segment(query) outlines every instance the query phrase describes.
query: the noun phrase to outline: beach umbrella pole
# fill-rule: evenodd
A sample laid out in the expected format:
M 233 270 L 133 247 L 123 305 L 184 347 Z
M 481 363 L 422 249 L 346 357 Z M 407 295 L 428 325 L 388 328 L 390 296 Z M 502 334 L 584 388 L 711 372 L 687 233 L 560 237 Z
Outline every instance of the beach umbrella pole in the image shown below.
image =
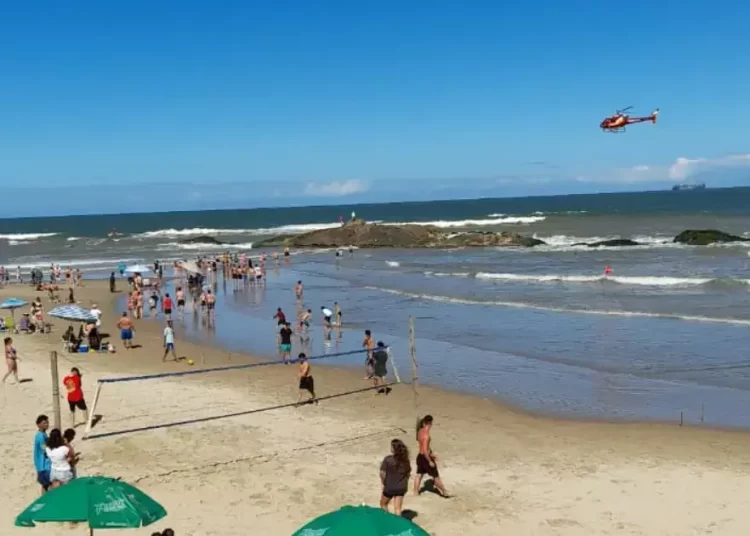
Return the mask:
M 54 422 L 55 428 L 61 429 L 61 410 L 60 405 L 59 382 L 58 359 L 57 351 L 50 351 L 50 361 L 52 384 L 53 410 L 54 410 Z

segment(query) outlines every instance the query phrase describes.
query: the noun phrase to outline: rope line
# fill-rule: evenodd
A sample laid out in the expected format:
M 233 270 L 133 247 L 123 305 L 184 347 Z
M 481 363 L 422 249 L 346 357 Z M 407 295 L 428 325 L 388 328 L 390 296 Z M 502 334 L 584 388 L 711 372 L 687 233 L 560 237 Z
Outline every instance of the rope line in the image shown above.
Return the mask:
M 128 480 L 133 484 L 137 484 L 144 480 L 157 478 L 160 479 L 167 478 L 177 474 L 196 471 L 216 469 L 234 464 L 249 462 L 253 465 L 270 462 L 283 456 L 288 456 L 301 451 L 312 450 L 318 448 L 344 444 L 369 439 L 374 437 L 397 432 L 401 434 L 407 434 L 407 431 L 399 427 L 393 427 L 388 429 L 355 436 L 298 447 L 285 451 L 241 457 L 229 460 L 210 463 L 211 464 L 198 465 L 185 468 L 179 468 L 160 473 L 147 474 L 133 479 Z
M 300 360 L 294 359 L 288 361 L 280 360 L 268 361 L 249 364 L 233 365 L 184 371 L 160 373 L 136 376 L 130 376 L 118 378 L 102 378 L 97 381 L 100 383 L 112 383 L 156 379 L 170 377 L 175 377 L 192 375 L 205 373 L 244 369 L 288 363 L 295 363 Z M 373 350 L 364 348 L 345 352 L 306 357 L 309 361 L 329 358 L 340 357 L 366 352 L 369 352 Z
M 264 412 L 273 410 L 289 408 L 309 403 L 311 401 L 304 401 L 301 403 L 297 402 L 287 403 L 261 408 L 222 415 L 205 417 L 191 419 L 169 423 L 145 426 L 123 430 L 89 435 L 87 439 L 102 438 L 153 430 L 185 425 L 194 424 L 215 420 L 241 416 Z M 355 390 L 323 396 L 313 399 L 315 401 L 322 401 L 360 393 L 370 391 L 376 389 L 385 389 L 397 385 L 399 382 L 392 382 L 387 384 L 362 388 Z

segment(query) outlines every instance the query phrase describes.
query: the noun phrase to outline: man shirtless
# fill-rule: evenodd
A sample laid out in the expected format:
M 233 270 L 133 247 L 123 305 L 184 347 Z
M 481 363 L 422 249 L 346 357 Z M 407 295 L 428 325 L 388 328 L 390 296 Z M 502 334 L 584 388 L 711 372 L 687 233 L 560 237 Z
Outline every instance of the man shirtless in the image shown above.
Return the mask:
M 301 280 L 299 280 L 296 285 L 295 288 L 295 293 L 297 300 L 297 301 L 301 302 L 303 298 L 303 285 Z
M 134 329 L 133 322 L 126 312 L 123 312 L 122 315 L 117 324 L 117 326 L 120 331 L 121 338 L 123 345 L 125 349 L 132 349 L 132 341 Z
M 434 486 L 444 498 L 450 497 L 446 491 L 444 486 L 441 480 L 437 466 L 437 454 L 431 450 L 431 442 L 430 433 L 433 422 L 433 416 L 427 415 L 420 420 L 417 436 L 419 447 L 419 453 L 416 460 L 417 470 L 414 482 L 414 494 L 420 495 L 422 479 L 426 475 L 432 477 Z
M 302 399 L 305 392 L 309 393 L 308 403 L 313 401 L 317 404 L 316 396 L 314 388 L 314 381 L 311 373 L 311 369 L 305 353 L 299 353 L 298 360 L 300 364 L 299 375 L 299 392 L 298 405 L 302 405 Z

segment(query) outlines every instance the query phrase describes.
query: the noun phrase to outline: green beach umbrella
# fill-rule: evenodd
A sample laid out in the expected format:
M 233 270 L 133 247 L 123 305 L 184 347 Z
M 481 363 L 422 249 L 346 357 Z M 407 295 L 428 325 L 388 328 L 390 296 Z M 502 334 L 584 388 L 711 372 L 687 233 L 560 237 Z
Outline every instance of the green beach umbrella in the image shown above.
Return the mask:
M 33 527 L 36 523 L 49 522 L 88 522 L 91 532 L 95 529 L 135 528 L 150 525 L 166 516 L 166 510 L 158 503 L 136 488 L 117 479 L 102 477 L 80 477 L 62 486 L 52 489 L 33 502 L 16 518 L 15 525 L 21 527 Z
M 364 506 L 345 506 L 340 509 L 317 518 L 295 532 L 292 536 L 429 536 L 428 533 L 407 519 L 394 515 L 379 508 Z

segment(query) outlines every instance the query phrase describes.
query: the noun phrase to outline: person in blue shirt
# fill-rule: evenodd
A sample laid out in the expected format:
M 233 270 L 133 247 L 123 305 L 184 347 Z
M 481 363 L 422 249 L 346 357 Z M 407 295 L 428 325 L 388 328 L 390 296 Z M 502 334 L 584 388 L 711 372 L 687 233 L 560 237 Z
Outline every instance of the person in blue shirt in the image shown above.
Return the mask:
M 36 420 L 38 430 L 35 435 L 34 440 L 33 460 L 37 474 L 37 481 L 42 487 L 42 494 L 48 490 L 51 483 L 50 478 L 51 462 L 47 456 L 45 451 L 47 440 L 47 430 L 49 427 L 49 418 L 45 415 L 39 415 Z

